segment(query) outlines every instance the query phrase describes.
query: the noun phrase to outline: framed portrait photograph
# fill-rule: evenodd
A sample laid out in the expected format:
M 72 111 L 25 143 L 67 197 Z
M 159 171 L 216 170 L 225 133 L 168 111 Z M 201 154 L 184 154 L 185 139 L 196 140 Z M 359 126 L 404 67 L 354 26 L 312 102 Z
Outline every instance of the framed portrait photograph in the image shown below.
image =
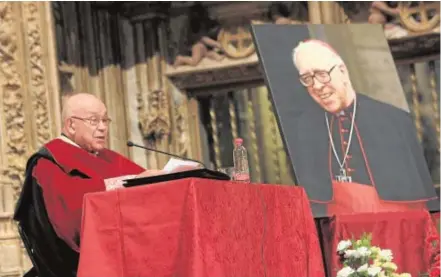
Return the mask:
M 380 26 L 368 24 L 316 25 L 284 25 L 263 24 L 252 26 L 253 37 L 272 102 L 285 148 L 291 163 L 297 185 L 305 187 L 315 217 L 368 212 L 397 211 L 422 209 L 439 210 L 439 203 L 415 128 L 387 41 Z

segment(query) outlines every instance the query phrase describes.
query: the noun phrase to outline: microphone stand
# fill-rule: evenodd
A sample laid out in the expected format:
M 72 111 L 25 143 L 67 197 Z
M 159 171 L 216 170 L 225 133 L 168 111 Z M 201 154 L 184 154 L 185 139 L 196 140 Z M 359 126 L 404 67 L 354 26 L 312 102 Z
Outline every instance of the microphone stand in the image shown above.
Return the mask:
M 155 149 L 143 146 L 143 145 L 136 144 L 131 141 L 127 141 L 127 146 L 130 147 L 136 147 L 155 152 L 173 157 L 183 160 L 191 161 L 199 164 L 202 165 L 203 168 L 208 168 L 203 163 L 197 160 L 192 159 L 183 157 L 178 155 Z

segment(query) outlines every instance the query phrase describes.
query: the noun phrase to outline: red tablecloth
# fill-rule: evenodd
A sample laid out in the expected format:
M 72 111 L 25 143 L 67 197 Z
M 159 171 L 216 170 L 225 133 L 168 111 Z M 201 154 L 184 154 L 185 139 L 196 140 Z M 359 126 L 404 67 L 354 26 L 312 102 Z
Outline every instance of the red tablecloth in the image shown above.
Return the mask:
M 437 213 L 432 213 L 431 216 L 434 223 L 438 231 L 439 234 L 440 232 L 440 212 L 435 212 Z
M 242 277 L 251 276 L 272 276 L 296 277 L 303 276 L 325 276 L 319 242 L 313 218 L 305 192 L 301 187 L 247 184 L 199 179 L 184 179 L 175 181 L 108 192 L 91 194 L 85 197 L 84 206 L 80 261 L 78 277 L 87 277 L 140 276 L 145 277 L 176 276 L 195 277 L 238 276 Z
M 359 237 L 364 233 L 372 233 L 372 244 L 378 246 L 383 249 L 391 249 L 394 256 L 394 262 L 397 264 L 399 272 L 405 272 L 409 273 L 413 276 L 419 276 L 420 273 L 425 273 L 430 269 L 433 250 L 432 246 L 426 240 L 433 235 L 438 235 L 435 225 L 429 213 L 425 211 L 411 211 L 407 212 L 397 212 L 369 214 L 346 215 L 336 216 L 326 223 L 326 220 L 321 221 L 321 225 L 323 236 L 328 270 L 334 277 L 341 267 L 336 254 L 336 249 L 339 241 Z

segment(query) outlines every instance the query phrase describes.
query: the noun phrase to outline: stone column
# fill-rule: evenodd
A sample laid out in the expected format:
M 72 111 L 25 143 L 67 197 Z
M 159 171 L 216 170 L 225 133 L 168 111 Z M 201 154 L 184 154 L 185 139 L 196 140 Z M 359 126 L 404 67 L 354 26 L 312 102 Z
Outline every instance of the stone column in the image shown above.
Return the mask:
M 168 43 L 166 39 L 166 34 L 167 5 L 155 3 L 140 3 L 128 3 L 123 6 L 121 14 L 131 21 L 120 21 L 123 23 L 120 28 L 120 38 L 124 86 L 126 93 L 126 98 L 129 108 L 128 118 L 133 122 L 129 128 L 129 137 L 136 141 L 149 147 L 168 152 L 177 152 L 172 145 L 178 140 L 174 135 L 174 108 L 171 88 L 168 80 L 165 76 Z M 130 154 L 133 159 L 149 168 L 162 168 L 170 157 L 141 149 L 132 148 Z
M 55 50 L 50 2 L 0 2 L 0 170 L 0 276 L 22 276 L 24 270 L 28 269 L 30 265 L 15 228 L 12 217 L 17 197 L 23 182 L 24 172 L 27 158 L 43 144 L 60 133 L 60 113 L 58 75 L 55 59 Z
M 316 1 L 308 1 L 309 22 L 315 24 L 334 24 L 343 23 L 347 20 L 347 16 L 345 14 L 343 10 L 337 2 L 333 1 L 326 2 Z

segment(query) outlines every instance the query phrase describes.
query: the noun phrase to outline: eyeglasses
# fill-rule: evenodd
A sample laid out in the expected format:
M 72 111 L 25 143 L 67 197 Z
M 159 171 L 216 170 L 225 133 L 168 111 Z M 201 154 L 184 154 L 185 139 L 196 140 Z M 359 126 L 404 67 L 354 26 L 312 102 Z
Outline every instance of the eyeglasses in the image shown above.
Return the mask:
M 101 121 L 105 126 L 107 126 L 111 123 L 111 119 L 109 118 L 101 118 L 95 117 L 85 118 L 77 117 L 73 116 L 72 118 L 84 121 L 84 122 L 88 123 L 92 126 L 98 126 Z
M 314 83 L 314 78 L 318 81 L 323 84 L 329 83 L 331 81 L 331 77 L 330 75 L 332 71 L 337 65 L 334 65 L 329 71 L 323 70 L 319 70 L 315 71 L 313 75 L 311 75 L 308 73 L 300 76 L 300 82 L 306 87 L 312 86 Z

